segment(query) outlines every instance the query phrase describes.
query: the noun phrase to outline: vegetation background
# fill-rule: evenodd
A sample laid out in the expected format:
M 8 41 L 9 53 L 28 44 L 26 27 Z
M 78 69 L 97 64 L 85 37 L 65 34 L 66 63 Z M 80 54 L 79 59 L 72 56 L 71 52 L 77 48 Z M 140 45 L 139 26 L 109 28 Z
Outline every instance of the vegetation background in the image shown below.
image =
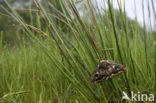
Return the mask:
M 113 0 L 108 0 L 104 2 L 102 10 L 96 6 L 97 2 L 93 2 L 88 0 L 38 0 L 40 1 L 34 0 L 0 0 L 0 75 L 0 102 L 3 103 L 60 103 L 93 103 L 130 102 L 128 101 L 122 101 L 122 91 L 124 91 L 130 95 L 130 91 L 151 94 L 151 93 L 156 94 L 156 81 L 155 77 L 156 73 L 156 32 L 151 29 L 147 29 L 145 21 L 143 27 L 138 23 L 136 18 L 134 21 L 127 17 L 125 10 L 124 0 L 118 0 L 119 11 L 113 8 Z M 111 60 L 126 65 L 127 69 L 127 73 L 115 77 L 100 84 L 92 85 L 90 81 L 90 77 L 97 65 L 102 59 Z M 156 12 L 154 3 L 151 5 L 147 4 L 149 6 L 153 6 L 148 10 L 149 18 L 153 13 L 156 22 Z M 144 9 L 145 4 L 142 4 L 142 9 Z M 107 4 L 108 10 L 106 7 Z M 150 1 L 154 2 L 154 0 Z

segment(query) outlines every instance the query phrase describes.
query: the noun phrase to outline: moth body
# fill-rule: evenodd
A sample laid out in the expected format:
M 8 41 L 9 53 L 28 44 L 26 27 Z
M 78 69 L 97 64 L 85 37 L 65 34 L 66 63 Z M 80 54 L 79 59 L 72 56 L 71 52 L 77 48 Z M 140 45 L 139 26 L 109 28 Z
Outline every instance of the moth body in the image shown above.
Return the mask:
M 121 74 L 121 73 L 126 71 L 126 67 L 124 65 L 116 63 L 112 61 L 105 60 L 101 60 L 99 65 L 97 67 L 93 73 L 91 77 L 91 81 L 93 84 L 98 83 L 103 81 L 108 80 L 108 79 L 118 75 Z

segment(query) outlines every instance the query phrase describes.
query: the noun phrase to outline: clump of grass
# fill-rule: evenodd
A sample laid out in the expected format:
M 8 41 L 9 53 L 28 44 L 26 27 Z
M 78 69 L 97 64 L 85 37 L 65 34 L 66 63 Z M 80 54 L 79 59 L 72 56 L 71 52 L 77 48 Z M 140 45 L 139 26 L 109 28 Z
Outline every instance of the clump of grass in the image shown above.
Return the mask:
M 0 84 L 2 85 L 1 90 L 1 102 L 31 102 L 35 103 L 42 102 L 40 103 L 55 102 L 83 102 L 87 103 L 104 102 L 108 103 L 112 101 L 121 101 L 122 95 L 122 91 L 130 92 L 131 91 L 137 91 L 149 93 L 155 93 L 155 85 L 152 80 L 155 80 L 155 68 L 154 59 L 155 51 L 154 53 L 155 46 L 151 46 L 154 42 L 154 34 L 145 31 L 147 36 L 143 38 L 142 29 L 145 30 L 145 28 L 139 28 L 137 21 L 131 22 L 129 23 L 125 13 L 121 10 L 119 14 L 122 19 L 119 28 L 117 22 L 117 16 L 110 1 L 108 3 L 109 7 L 109 11 L 105 11 L 105 14 L 98 12 L 98 16 L 96 16 L 96 10 L 90 1 L 85 4 L 87 8 L 89 17 L 84 18 L 80 16 L 74 2 L 59 0 L 62 12 L 56 9 L 55 9 L 58 15 L 56 16 L 49 10 L 56 8 L 50 2 L 45 6 L 36 1 L 37 9 L 34 14 L 32 10 L 28 10 L 28 14 L 30 15 L 31 22 L 27 22 L 6 2 L 9 8 L 8 10 L 2 6 L 3 9 L 16 20 L 21 25 L 23 33 L 27 35 L 32 40 L 27 43 L 25 39 L 17 50 L 5 50 L 2 54 L 0 60 L 1 80 Z M 91 74 L 94 70 L 101 59 L 106 59 L 125 64 L 128 70 L 124 75 L 120 75 L 100 84 L 94 85 L 90 84 L 90 78 Z M 35 24 L 32 20 L 35 15 Z M 86 22 L 89 19 L 91 23 Z M 45 24 L 41 24 L 44 20 Z M 66 30 L 62 29 L 66 26 Z M 146 46 L 144 44 L 146 40 Z M 11 94 L 13 95 L 6 95 Z

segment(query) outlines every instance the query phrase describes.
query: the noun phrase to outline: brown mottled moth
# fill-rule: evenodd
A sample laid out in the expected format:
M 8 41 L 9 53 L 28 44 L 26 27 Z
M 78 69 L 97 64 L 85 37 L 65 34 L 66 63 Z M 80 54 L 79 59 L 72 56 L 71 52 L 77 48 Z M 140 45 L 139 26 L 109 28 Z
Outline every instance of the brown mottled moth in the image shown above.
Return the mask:
M 91 77 L 91 80 L 92 84 L 93 84 L 105 81 L 106 80 L 120 74 L 121 73 L 126 71 L 126 67 L 124 65 L 112 62 L 112 61 L 105 60 L 101 60 L 99 65 L 98 65 L 96 69 L 93 73 Z

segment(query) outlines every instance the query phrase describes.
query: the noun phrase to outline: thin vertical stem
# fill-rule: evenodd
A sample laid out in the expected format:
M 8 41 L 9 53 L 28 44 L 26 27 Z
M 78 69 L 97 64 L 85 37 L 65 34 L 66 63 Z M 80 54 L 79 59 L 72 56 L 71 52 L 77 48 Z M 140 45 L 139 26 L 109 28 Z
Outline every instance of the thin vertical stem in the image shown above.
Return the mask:
M 119 44 L 118 39 L 117 33 L 115 27 L 114 14 L 113 16 L 112 8 L 110 0 L 108 0 L 109 11 L 111 16 L 111 19 L 113 27 L 114 34 L 116 42 L 117 48 L 119 55 L 120 60 L 123 65 L 123 63 L 122 56 L 120 50 L 118 42 Z M 127 84 L 127 89 L 128 87 L 129 96 L 131 94 L 130 89 L 128 78 L 127 77 L 125 72 L 124 74 Z

